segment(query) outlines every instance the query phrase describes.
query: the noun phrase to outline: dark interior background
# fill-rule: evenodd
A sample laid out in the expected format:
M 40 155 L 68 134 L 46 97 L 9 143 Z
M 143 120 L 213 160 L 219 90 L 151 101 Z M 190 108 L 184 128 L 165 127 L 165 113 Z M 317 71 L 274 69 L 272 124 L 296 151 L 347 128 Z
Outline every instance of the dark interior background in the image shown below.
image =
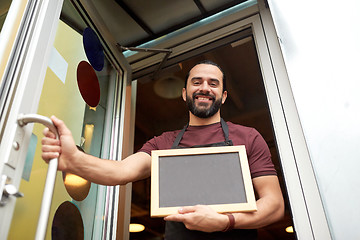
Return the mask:
M 221 115 L 227 121 L 256 128 L 261 133 L 268 145 L 272 154 L 272 158 L 279 176 L 286 203 L 287 199 L 280 166 L 267 99 L 255 46 L 251 35 L 230 43 L 226 43 L 216 48 L 191 57 L 162 70 L 157 78 L 153 79 L 152 75 L 145 76 L 138 79 L 136 114 L 135 142 L 134 147 L 136 152 L 143 144 L 154 136 L 160 135 L 164 131 L 180 129 L 188 122 L 188 112 L 180 95 L 186 75 L 193 65 L 201 60 L 208 59 L 217 63 L 222 67 L 226 74 L 227 81 L 228 97 L 221 109 Z M 153 219 L 149 218 L 150 190 L 150 178 L 133 184 L 131 222 L 144 224 L 146 228 L 142 233 L 131 233 L 130 239 L 162 239 L 164 231 L 164 221 L 160 219 Z M 285 228 L 292 225 L 291 214 L 287 203 L 286 214 L 283 220 L 270 226 L 259 230 L 259 239 L 295 239 L 295 234 L 286 233 Z M 159 89 L 165 89 L 165 92 L 174 98 L 164 98 L 159 95 Z

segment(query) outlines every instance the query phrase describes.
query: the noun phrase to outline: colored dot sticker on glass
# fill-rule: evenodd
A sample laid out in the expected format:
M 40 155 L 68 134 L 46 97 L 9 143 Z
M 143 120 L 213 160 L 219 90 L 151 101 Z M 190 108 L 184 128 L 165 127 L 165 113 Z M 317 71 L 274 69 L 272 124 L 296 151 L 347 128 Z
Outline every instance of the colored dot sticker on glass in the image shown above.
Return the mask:
M 79 201 L 83 201 L 87 196 L 90 190 L 91 184 L 89 181 L 81 177 L 74 174 L 63 172 L 63 180 L 66 190 L 68 193 L 74 200 Z
M 86 61 L 82 61 L 78 64 L 77 71 L 77 79 L 78 87 L 82 97 L 87 104 L 92 107 L 96 107 L 99 103 L 100 99 L 100 87 L 98 79 L 96 74 L 94 70 L 91 65 L 87 62 Z
M 84 238 L 84 226 L 80 211 L 79 210 L 76 205 L 69 201 L 65 201 L 60 205 L 56 211 L 52 224 L 51 237 L 52 240 L 76 239 L 83 240 Z
M 83 44 L 86 56 L 87 56 L 88 60 L 92 66 L 96 71 L 100 71 L 103 69 L 104 65 L 104 52 L 102 46 L 98 37 L 95 32 L 90 28 L 88 27 L 84 29 L 83 36 Z

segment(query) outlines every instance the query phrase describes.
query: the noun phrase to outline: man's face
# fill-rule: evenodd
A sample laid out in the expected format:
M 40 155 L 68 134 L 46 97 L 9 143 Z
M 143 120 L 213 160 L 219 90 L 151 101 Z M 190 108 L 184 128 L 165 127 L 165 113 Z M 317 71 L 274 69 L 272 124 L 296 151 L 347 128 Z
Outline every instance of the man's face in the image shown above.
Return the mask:
M 207 118 L 212 116 L 218 112 L 221 106 L 225 102 L 227 95 L 227 91 L 223 92 L 223 75 L 219 68 L 213 65 L 207 64 L 199 64 L 192 68 L 190 72 L 188 80 L 186 89 L 183 89 L 183 98 L 186 102 L 189 109 L 192 114 L 200 118 Z

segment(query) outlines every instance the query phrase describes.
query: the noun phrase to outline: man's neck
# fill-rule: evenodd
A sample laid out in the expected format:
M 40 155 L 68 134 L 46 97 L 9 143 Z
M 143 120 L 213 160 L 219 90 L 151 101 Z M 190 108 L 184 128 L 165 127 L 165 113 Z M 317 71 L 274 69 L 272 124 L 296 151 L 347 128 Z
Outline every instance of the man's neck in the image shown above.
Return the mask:
M 190 112 L 189 113 L 189 125 L 192 126 L 209 125 L 211 124 L 220 122 L 220 112 L 219 110 L 216 114 L 211 117 L 207 118 L 201 118 L 197 117 Z

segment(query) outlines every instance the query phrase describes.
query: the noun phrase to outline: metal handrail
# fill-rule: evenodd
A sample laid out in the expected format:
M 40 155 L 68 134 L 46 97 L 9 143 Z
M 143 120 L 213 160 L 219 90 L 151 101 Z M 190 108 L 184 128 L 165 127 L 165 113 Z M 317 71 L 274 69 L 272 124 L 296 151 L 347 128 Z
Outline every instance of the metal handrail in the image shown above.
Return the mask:
M 39 218 L 35 238 L 37 240 L 41 240 L 45 239 L 46 232 L 47 226 L 50 210 L 53 194 L 57 171 L 58 163 L 58 159 L 54 158 L 49 161 L 47 174 L 44 189 Z M 57 130 L 50 119 L 46 117 L 36 114 L 25 114 L 27 115 L 20 114 L 17 121 L 18 125 L 22 127 L 29 123 L 40 123 L 49 128 L 49 130 L 55 134 L 58 140 L 59 137 Z

